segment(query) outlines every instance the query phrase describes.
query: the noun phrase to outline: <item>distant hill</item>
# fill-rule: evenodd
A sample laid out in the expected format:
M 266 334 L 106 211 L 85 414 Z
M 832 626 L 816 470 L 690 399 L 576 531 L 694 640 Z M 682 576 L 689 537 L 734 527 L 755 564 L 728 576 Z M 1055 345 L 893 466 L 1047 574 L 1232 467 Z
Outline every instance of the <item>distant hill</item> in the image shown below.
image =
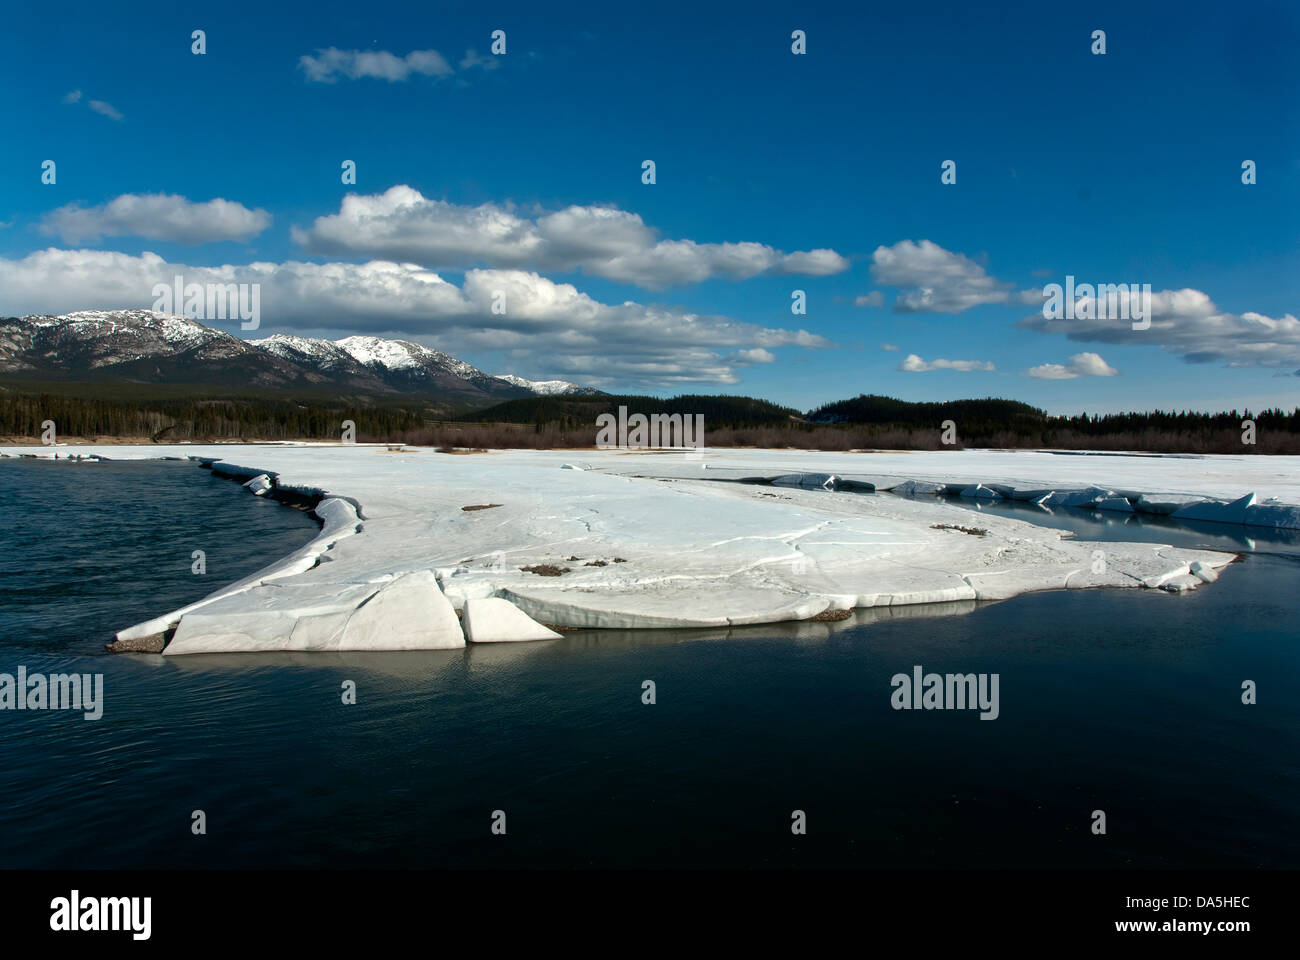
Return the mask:
M 593 431 L 596 418 L 603 413 L 617 414 L 620 406 L 627 407 L 627 413 L 703 415 L 710 429 L 723 426 L 751 426 L 783 424 L 800 419 L 799 411 L 750 397 L 689 395 L 666 398 L 617 394 L 548 396 L 514 399 L 464 415 L 460 420 L 490 423 L 542 424 L 563 427 L 590 427 Z
M 956 447 L 1045 448 L 1199 453 L 1300 454 L 1300 410 L 1229 411 L 1215 414 L 1159 411 L 1101 415 L 1050 416 L 1043 410 L 1018 401 L 993 397 L 936 402 L 913 402 L 885 396 L 865 395 L 824 405 L 804 415 L 793 409 L 750 397 L 686 395 L 670 398 L 612 395 L 593 397 L 570 396 L 515 399 L 462 415 L 463 429 L 450 424 L 412 435 L 409 439 L 450 446 L 588 446 L 594 442 L 597 416 L 627 407 L 629 414 L 703 414 L 706 447 L 742 446 L 842 450 L 945 448 L 943 423 L 953 421 Z M 1260 433 L 1257 444 L 1242 444 L 1242 419 L 1254 420 Z
M 943 420 L 951 420 L 962 425 L 963 431 L 970 433 L 983 433 L 997 429 L 1036 430 L 1045 426 L 1050 418 L 1045 411 L 1018 401 L 994 398 L 970 399 L 936 402 L 910 402 L 884 396 L 863 394 L 855 398 L 830 403 L 810 412 L 806 418 L 810 423 L 829 424 L 890 424 L 936 428 Z

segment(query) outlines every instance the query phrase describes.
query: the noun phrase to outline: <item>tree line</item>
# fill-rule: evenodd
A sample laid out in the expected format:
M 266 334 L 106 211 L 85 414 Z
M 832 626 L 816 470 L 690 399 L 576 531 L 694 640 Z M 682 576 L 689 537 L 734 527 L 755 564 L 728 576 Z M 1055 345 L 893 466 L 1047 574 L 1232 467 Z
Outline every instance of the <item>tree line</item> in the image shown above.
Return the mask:
M 425 421 L 416 412 L 402 408 L 366 407 L 258 399 L 168 399 L 148 401 L 129 401 L 42 393 L 38 395 L 0 394 L 0 436 L 40 438 L 45 421 L 53 421 L 57 436 L 92 439 L 96 437 L 147 438 L 155 442 L 198 441 L 241 439 L 340 439 L 344 419 L 355 422 L 357 439 L 383 439 L 391 435 L 420 427 Z
M 464 422 L 430 420 L 431 409 L 397 404 L 365 405 L 343 401 L 278 396 L 135 398 L 77 394 L 67 387 L 60 392 L 0 393 L 0 437 L 40 439 L 45 421 L 53 421 L 59 438 L 134 438 L 160 442 L 234 440 L 341 439 L 343 420 L 354 421 L 358 441 L 398 441 L 449 448 L 482 447 L 576 448 L 596 444 L 596 416 L 627 406 L 628 413 L 704 415 L 706 446 L 785 447 L 830 450 L 897 449 L 939 449 L 964 446 L 1132 451 L 1175 453 L 1300 454 L 1300 409 L 1227 412 L 1161 411 L 1055 416 L 1021 402 L 992 398 L 920 403 L 867 395 L 826 405 L 802 417 L 798 411 L 748 397 L 686 395 L 670 398 L 606 395 L 522 398 L 466 415 Z M 944 424 L 952 422 L 955 444 L 944 438 Z

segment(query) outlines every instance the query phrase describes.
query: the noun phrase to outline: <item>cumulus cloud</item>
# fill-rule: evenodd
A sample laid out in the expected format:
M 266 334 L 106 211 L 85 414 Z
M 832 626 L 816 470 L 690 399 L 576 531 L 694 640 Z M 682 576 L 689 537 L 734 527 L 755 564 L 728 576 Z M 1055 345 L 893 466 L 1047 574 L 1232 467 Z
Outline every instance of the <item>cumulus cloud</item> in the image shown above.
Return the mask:
M 316 51 L 316 55 L 303 55 L 299 60 L 299 66 L 311 82 L 333 83 L 341 79 L 375 78 L 393 82 L 404 82 L 414 75 L 440 77 L 451 76 L 453 69 L 445 58 L 434 49 L 412 51 L 404 56 L 398 56 L 387 51 L 342 50 L 332 47 Z
M 888 343 L 881 343 L 881 349 L 885 351 L 898 351 L 900 348 L 896 345 Z
M 1018 322 L 1021 328 L 1066 335 L 1071 341 L 1133 345 L 1154 344 L 1190 363 L 1220 363 L 1230 366 L 1293 367 L 1300 362 L 1300 320 L 1290 313 L 1276 319 L 1253 311 L 1236 314 L 1219 309 L 1206 293 L 1190 288 L 1152 292 L 1148 330 L 1133 330 L 1133 320 L 1123 318 L 1127 292 L 1121 295 L 1116 309 L 1082 311 L 1088 314 L 1105 313 L 1106 318 L 1088 317 L 1071 319 L 1050 319 L 1036 313 Z
M 870 271 L 877 284 L 903 288 L 893 307 L 894 313 L 958 313 L 983 304 L 1041 303 L 1043 298 L 1040 291 L 1015 292 L 1012 284 L 1000 281 L 988 274 L 985 268 L 962 254 L 951 252 L 927 239 L 917 242 L 905 240 L 888 247 L 881 245 L 874 252 Z
M 883 307 L 884 297 L 882 291 L 876 290 L 865 295 L 861 295 L 855 298 L 854 303 L 854 307 L 867 308 Z
M 1118 375 L 1118 371 L 1107 364 L 1100 355 L 1090 352 L 1084 352 L 1072 356 L 1067 364 L 1045 364 L 1033 367 L 1026 371 L 1028 376 L 1040 379 L 1074 379 L 1082 377 L 1098 376 L 1105 377 Z
M 272 217 L 263 209 L 250 210 L 240 203 L 219 199 L 203 202 L 193 202 L 182 196 L 165 194 L 124 194 L 105 204 L 87 208 L 72 204 L 54 210 L 43 218 L 40 227 L 43 234 L 58 236 L 66 243 L 98 242 L 103 236 L 135 236 L 190 245 L 221 241 L 244 241 L 260 233 L 269 226 Z
M 926 361 L 915 354 L 909 354 L 897 369 L 904 372 L 927 372 L 937 370 L 950 370 L 964 372 L 980 371 L 985 372 L 993 371 L 995 368 L 993 363 L 985 361 L 956 361 L 939 358 L 932 361 Z
M 827 275 L 848 269 L 848 261 L 831 249 L 785 253 L 759 242 L 699 243 L 689 240 L 663 240 L 637 215 L 614 207 L 577 206 L 525 215 L 511 207 L 488 203 L 469 207 L 426 198 L 413 188 L 399 184 L 381 194 L 345 196 L 338 214 L 317 218 L 309 228 L 294 228 L 291 235 L 309 253 L 322 256 L 363 256 L 421 263 L 432 268 L 454 269 L 480 265 L 504 269 L 535 269 L 550 272 L 578 272 L 652 289 L 722 277 L 742 279 L 765 273 Z
M 770 328 L 722 317 L 700 315 L 678 308 L 634 303 L 604 304 L 567 285 L 521 270 L 470 270 L 459 286 L 416 264 L 385 261 L 362 263 L 259 262 L 205 268 L 169 262 L 151 252 L 135 256 L 115 252 L 50 248 L 17 260 L 0 259 L 0 315 L 65 312 L 78 309 L 152 307 L 156 283 L 170 285 L 178 274 L 188 283 L 260 283 L 262 333 L 306 331 L 438 338 L 438 346 L 447 351 L 504 350 L 512 360 L 546 357 L 548 370 L 598 385 L 605 382 L 658 386 L 682 383 L 735 383 L 738 365 L 764 361 L 767 349 L 785 346 L 820 348 L 831 346 L 824 338 L 805 331 Z M 492 312 L 495 304 L 505 304 L 505 315 Z
M 766 364 L 775 362 L 776 356 L 764 348 L 753 348 L 738 351 L 734 358 L 734 362 L 738 365 Z

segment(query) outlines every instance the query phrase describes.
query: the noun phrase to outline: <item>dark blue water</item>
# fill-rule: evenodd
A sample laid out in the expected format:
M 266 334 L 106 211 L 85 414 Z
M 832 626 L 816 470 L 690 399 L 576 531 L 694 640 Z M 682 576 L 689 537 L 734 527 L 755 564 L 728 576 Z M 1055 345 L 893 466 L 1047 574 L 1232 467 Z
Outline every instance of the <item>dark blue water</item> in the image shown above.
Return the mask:
M 854 621 L 730 631 L 585 631 L 548 644 L 498 645 L 432 653 L 165 657 L 98 653 L 110 631 L 195 598 L 189 551 L 209 548 L 209 580 L 234 578 L 313 535 L 311 520 L 187 465 L 82 465 L 0 461 L 0 500 L 6 519 L 0 671 L 78 669 L 106 674 L 106 713 L 93 723 L 76 714 L 0 712 L 0 867 L 726 866 L 963 867 L 1300 867 L 1299 555 L 1294 544 L 1237 528 L 1119 527 L 1060 512 L 1043 520 L 1113 539 L 1146 539 L 1248 551 L 1215 585 L 1182 597 L 1154 591 L 1073 591 L 1031 595 L 1003 603 L 859 612 Z M 938 672 L 999 672 L 1001 717 L 983 722 L 971 711 L 892 711 L 890 677 L 917 664 Z M 1258 682 L 1258 705 L 1241 704 L 1241 681 Z M 1108 835 L 1090 833 L 1093 809 L 1106 810 Z M 793 810 L 807 812 L 807 836 L 790 834 Z M 207 836 L 191 834 L 191 812 L 206 812 Z M 641 704 L 643 680 L 657 682 L 657 704 Z M 494 810 L 506 811 L 507 835 L 490 833 Z M 341 703 L 343 681 L 356 681 L 358 703 Z
M 0 459 L 0 516 L 4 516 L 5 546 L 0 551 L 0 602 L 4 646 L 68 655 L 96 655 L 118 630 L 188 604 L 283 557 L 315 536 L 321 527 L 308 514 L 262 498 L 187 461 L 89 462 Z M 195 574 L 193 552 L 203 550 L 205 574 Z

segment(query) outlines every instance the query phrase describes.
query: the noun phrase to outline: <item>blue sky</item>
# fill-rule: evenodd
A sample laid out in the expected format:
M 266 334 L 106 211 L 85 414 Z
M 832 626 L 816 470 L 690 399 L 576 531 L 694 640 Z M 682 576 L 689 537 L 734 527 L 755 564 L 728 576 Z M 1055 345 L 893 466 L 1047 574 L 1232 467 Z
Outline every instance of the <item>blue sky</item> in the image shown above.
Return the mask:
M 81 4 L 11 9 L 0 45 L 5 149 L 0 167 L 0 314 L 151 305 L 153 283 L 173 276 L 262 283 L 261 329 L 241 334 L 237 322 L 204 321 L 247 337 L 375 333 L 424 341 L 486 369 L 640 392 L 744 392 L 802 408 L 867 391 L 914 399 L 1009 396 L 1056 411 L 1291 406 L 1300 403 L 1300 90 L 1291 74 L 1300 28 L 1294 6 L 1183 4 L 838 5 L 664 4 L 629 6 L 314 4 Z M 1097 320 L 1043 322 L 1035 297 L 1068 275 L 1087 283 L 1150 283 L 1155 303 L 1150 330 Z M 356 185 L 340 183 L 341 161 L 356 161 Z M 806 292 L 807 314 L 791 314 L 792 290 Z M 942 161 L 956 161 L 956 184 L 941 184 Z M 806 55 L 791 53 L 793 30 L 806 31 Z M 506 54 L 490 54 L 495 29 L 506 31 Z M 191 53 L 193 30 L 205 30 L 206 54 Z M 1242 184 L 1242 161 L 1255 161 L 1257 183 Z M 40 182 L 45 159 L 56 161 L 56 183 Z M 642 161 L 655 161 L 656 183 L 642 184 Z M 1091 53 L 1096 29 L 1106 31 L 1106 54 Z M 495 292 L 505 292 L 504 315 L 488 309 Z

